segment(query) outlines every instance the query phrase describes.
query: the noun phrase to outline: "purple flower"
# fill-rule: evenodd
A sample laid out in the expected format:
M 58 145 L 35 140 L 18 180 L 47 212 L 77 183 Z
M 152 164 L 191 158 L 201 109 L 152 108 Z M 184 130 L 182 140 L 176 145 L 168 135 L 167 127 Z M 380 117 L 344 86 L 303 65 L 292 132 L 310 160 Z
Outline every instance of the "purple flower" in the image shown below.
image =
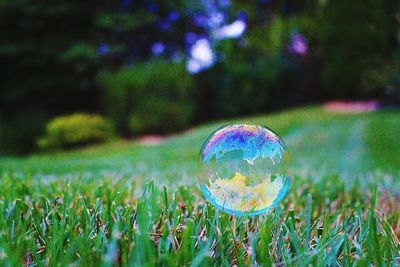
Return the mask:
M 191 73 L 196 73 L 200 72 L 200 71 L 210 67 L 214 64 L 215 60 L 215 56 L 212 50 L 210 42 L 206 39 L 204 38 L 196 41 L 193 45 L 190 50 L 190 57 L 187 63 L 187 70 Z
M 185 42 L 190 45 L 194 43 L 197 39 L 197 35 L 195 33 L 191 32 L 187 32 L 185 35 Z
M 163 53 L 165 49 L 165 45 L 164 44 L 160 42 L 157 42 L 153 44 L 151 49 L 154 56 L 155 55 L 159 55 Z
M 203 0 L 203 3 L 206 10 L 215 9 L 215 2 L 212 0 Z
M 181 62 L 184 58 L 183 54 L 180 52 L 179 51 L 175 51 L 172 55 L 172 57 L 171 58 L 173 62 Z
M 121 7 L 124 9 L 128 9 L 132 6 L 132 2 L 134 1 L 130 0 L 121 0 Z
M 163 30 L 165 31 L 169 30 L 171 26 L 171 22 L 166 20 L 162 20 L 158 22 L 158 26 Z
M 299 33 L 296 33 L 292 34 L 288 48 L 290 52 L 301 56 L 305 56 L 307 54 L 308 50 L 308 46 L 307 41 L 305 37 Z
M 203 27 L 207 25 L 207 20 L 206 16 L 200 13 L 195 13 L 193 17 L 193 21 L 195 25 L 199 27 Z
M 224 22 L 225 18 L 224 14 L 220 12 L 215 12 L 211 13 L 209 18 L 207 22 L 207 23 L 210 28 L 214 28 L 219 26 Z
M 246 22 L 245 22 L 241 20 L 237 20 L 232 23 L 233 24 L 226 25 L 222 27 L 215 30 L 213 34 L 216 39 L 235 38 L 237 38 L 243 35 L 243 34 L 246 29 Z
M 159 10 L 159 5 L 156 3 L 152 2 L 148 2 L 146 5 L 147 8 L 149 12 L 154 13 L 158 12 Z
M 238 20 L 247 21 L 248 17 L 248 15 L 246 11 L 245 10 L 241 10 L 237 12 L 237 18 Z
M 229 7 L 231 3 L 230 0 L 219 0 L 219 5 L 224 8 Z
M 189 59 L 188 63 L 187 61 L 187 65 L 186 67 L 187 71 L 193 74 L 195 74 L 201 71 L 202 70 L 202 66 L 201 65 L 198 61 L 191 59 Z
M 97 53 L 99 56 L 103 56 L 107 54 L 109 50 L 110 46 L 106 43 L 102 43 L 98 46 Z
M 168 14 L 167 19 L 172 22 L 177 21 L 180 17 L 180 13 L 178 11 L 174 10 L 172 12 L 171 10 Z

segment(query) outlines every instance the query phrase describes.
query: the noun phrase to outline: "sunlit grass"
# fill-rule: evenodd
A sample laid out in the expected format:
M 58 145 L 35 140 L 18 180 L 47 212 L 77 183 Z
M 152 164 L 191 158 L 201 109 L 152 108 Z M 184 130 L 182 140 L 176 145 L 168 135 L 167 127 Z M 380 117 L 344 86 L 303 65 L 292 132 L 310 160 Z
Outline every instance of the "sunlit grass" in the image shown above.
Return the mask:
M 78 264 L 83 266 L 118 265 L 144 266 L 159 265 L 173 266 L 236 265 L 250 265 L 295 264 L 299 266 L 312 265 L 400 265 L 399 241 L 400 233 L 399 159 L 400 113 L 396 111 L 384 111 L 370 114 L 342 115 L 326 113 L 318 108 L 306 108 L 265 116 L 259 116 L 235 121 L 268 125 L 283 136 L 291 155 L 287 170 L 292 177 L 292 184 L 286 197 L 270 214 L 253 217 L 233 217 L 219 212 L 204 200 L 196 182 L 199 169 L 199 151 L 203 141 L 213 130 L 232 121 L 219 122 L 196 128 L 182 135 L 173 136 L 160 145 L 146 146 L 136 142 L 117 142 L 81 150 L 20 158 L 0 158 L 0 183 L 0 265 L 57 265 Z

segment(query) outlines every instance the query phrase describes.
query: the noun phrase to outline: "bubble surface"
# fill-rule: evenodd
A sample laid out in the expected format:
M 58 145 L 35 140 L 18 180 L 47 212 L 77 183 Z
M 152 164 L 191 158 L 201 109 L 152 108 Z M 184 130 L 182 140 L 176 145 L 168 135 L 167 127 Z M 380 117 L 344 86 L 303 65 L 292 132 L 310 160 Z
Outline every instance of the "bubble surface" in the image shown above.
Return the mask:
M 200 180 L 200 186 L 203 193 L 207 200 L 217 208 L 227 213 L 239 216 L 246 215 L 255 215 L 265 213 L 274 208 L 285 195 L 290 184 L 290 178 L 280 174 L 279 164 L 283 159 L 286 152 L 285 146 L 282 140 L 278 135 L 268 128 L 257 125 L 238 124 L 224 127 L 218 130 L 211 135 L 204 144 L 201 153 L 201 159 L 204 167 L 204 171 Z

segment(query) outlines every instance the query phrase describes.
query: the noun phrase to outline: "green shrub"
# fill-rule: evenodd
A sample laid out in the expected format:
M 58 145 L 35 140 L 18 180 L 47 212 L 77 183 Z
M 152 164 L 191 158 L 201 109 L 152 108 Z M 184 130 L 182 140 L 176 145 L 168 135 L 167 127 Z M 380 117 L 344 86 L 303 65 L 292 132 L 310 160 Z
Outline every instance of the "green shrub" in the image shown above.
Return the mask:
M 277 83 L 278 75 L 282 68 L 282 66 L 280 58 L 259 46 L 263 43 L 258 40 L 254 41 L 248 38 L 248 44 L 244 46 L 238 43 L 237 40 L 225 40 L 219 43 L 218 51 L 222 52 L 224 56 L 224 60 L 219 62 L 211 68 L 200 73 L 195 76 L 199 95 L 197 98 L 198 103 L 196 112 L 200 119 L 219 118 L 255 113 L 264 111 L 268 109 L 268 105 L 272 102 L 271 94 L 277 87 Z
M 263 52 L 257 48 L 251 47 L 243 47 L 230 50 L 224 49 L 227 57 L 223 63 L 224 73 L 225 73 L 223 82 L 220 87 L 215 89 L 219 92 L 219 104 L 223 110 L 225 116 L 237 116 L 243 114 L 256 113 L 267 109 L 267 105 L 272 101 L 271 96 L 271 92 L 276 88 L 278 75 L 281 69 L 280 59 Z
M 105 89 L 105 99 L 106 107 L 109 117 L 114 120 L 119 129 L 126 133 L 134 134 L 148 132 L 169 132 L 181 129 L 189 124 L 192 118 L 193 110 L 193 100 L 192 96 L 193 88 L 193 84 L 192 77 L 187 73 L 183 64 L 179 63 L 173 63 L 154 60 L 148 62 L 121 69 L 115 72 L 104 72 L 99 75 L 99 82 Z
M 114 131 L 113 125 L 110 121 L 99 115 L 95 115 L 79 113 L 58 117 L 48 122 L 45 135 L 37 140 L 37 145 L 42 149 L 55 149 L 72 147 L 82 145 L 107 141 L 112 138 Z
M 380 69 L 367 73 L 369 77 L 370 82 L 365 84 L 365 88 L 381 88 L 385 91 L 385 95 L 383 99 L 383 103 L 389 105 L 400 105 L 400 60 L 396 59 L 391 62 L 389 62 Z

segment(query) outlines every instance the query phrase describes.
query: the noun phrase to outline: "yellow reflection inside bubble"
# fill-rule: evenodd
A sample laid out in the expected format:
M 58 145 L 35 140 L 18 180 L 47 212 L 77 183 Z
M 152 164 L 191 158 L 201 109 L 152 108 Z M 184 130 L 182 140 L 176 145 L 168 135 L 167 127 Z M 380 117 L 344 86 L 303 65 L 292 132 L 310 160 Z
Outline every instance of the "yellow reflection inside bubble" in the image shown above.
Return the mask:
M 282 177 L 278 177 L 272 181 L 268 177 L 260 183 L 255 185 L 247 185 L 246 182 L 247 178 L 237 171 L 236 174 L 230 179 L 224 179 L 218 178 L 213 181 L 209 181 L 207 188 L 217 204 L 227 209 L 249 212 L 253 210 L 260 210 L 271 206 L 278 195 L 283 186 L 283 181 Z

